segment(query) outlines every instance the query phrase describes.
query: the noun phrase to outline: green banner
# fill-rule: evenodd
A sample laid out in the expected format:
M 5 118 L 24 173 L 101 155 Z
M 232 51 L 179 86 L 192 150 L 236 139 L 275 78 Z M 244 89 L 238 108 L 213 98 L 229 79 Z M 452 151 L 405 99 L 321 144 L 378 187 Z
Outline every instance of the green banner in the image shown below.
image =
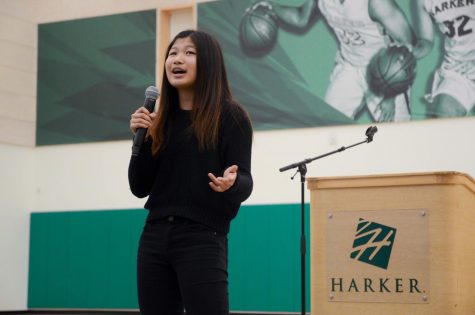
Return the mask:
M 53 23 L 39 24 L 38 37 L 38 82 L 37 105 L 37 125 L 36 144 L 41 145 L 117 140 L 132 138 L 128 126 L 131 113 L 142 104 L 146 87 L 155 83 L 156 36 L 156 10 L 147 11 Z

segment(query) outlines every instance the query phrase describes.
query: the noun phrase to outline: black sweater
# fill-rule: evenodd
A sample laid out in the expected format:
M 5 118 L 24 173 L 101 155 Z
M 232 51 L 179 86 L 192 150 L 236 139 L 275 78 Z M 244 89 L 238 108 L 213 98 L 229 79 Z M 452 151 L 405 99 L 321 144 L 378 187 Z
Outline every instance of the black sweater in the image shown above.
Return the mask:
M 222 233 L 228 233 L 231 220 L 236 216 L 241 203 L 250 196 L 253 185 L 251 170 L 252 127 L 246 115 L 239 108 L 227 103 L 223 108 L 220 125 L 218 146 L 214 149 L 199 149 L 197 139 L 191 128 L 191 111 L 177 109 L 172 112 L 171 118 L 169 142 L 154 158 L 151 153 L 151 139 L 145 142 L 139 155 L 131 157 L 128 173 L 130 187 L 133 194 L 140 198 L 149 197 L 144 207 L 150 211 L 146 221 L 160 219 L 170 215 L 184 217 L 211 227 Z M 212 173 L 216 176 L 222 176 L 225 169 L 234 164 L 238 166 L 238 175 L 233 186 L 225 192 L 214 192 L 209 185 L 210 180 L 207 174 Z

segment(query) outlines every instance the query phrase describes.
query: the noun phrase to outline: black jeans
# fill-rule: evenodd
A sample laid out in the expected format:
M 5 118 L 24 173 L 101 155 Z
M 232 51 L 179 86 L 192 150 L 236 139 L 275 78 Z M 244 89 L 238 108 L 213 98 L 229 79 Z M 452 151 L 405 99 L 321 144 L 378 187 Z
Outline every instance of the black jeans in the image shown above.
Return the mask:
M 187 315 L 229 315 L 228 288 L 228 240 L 226 234 L 219 233 L 206 226 L 183 218 L 170 216 L 165 219 L 146 223 L 139 243 L 137 267 L 138 293 L 140 312 L 144 315 L 171 315 L 182 314 L 185 308 Z

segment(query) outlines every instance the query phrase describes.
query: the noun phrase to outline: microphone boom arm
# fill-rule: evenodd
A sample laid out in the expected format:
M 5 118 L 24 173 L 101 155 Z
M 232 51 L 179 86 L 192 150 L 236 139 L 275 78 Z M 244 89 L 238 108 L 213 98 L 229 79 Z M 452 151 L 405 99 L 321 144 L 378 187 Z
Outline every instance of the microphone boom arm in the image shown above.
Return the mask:
M 278 170 L 282 172 L 295 168 L 299 168 L 314 161 L 315 160 L 344 151 L 347 149 L 360 145 L 364 143 L 369 143 L 373 141 L 374 134 L 378 131 L 376 126 L 372 126 L 367 129 L 366 134 L 367 138 L 363 141 L 347 146 L 343 146 L 333 151 L 317 156 L 312 158 L 308 158 L 299 162 L 293 163 L 289 165 L 283 167 Z

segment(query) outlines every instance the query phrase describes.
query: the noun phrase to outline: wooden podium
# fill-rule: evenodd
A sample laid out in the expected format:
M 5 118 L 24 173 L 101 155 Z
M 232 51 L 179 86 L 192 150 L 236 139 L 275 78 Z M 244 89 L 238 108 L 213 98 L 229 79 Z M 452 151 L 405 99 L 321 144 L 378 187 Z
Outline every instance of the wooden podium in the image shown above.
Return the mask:
M 468 175 L 456 172 L 423 173 L 321 178 L 308 178 L 308 187 L 311 191 L 311 212 L 310 216 L 311 252 L 311 315 L 379 314 L 411 315 L 418 314 L 442 315 L 453 314 L 475 314 L 475 181 Z

